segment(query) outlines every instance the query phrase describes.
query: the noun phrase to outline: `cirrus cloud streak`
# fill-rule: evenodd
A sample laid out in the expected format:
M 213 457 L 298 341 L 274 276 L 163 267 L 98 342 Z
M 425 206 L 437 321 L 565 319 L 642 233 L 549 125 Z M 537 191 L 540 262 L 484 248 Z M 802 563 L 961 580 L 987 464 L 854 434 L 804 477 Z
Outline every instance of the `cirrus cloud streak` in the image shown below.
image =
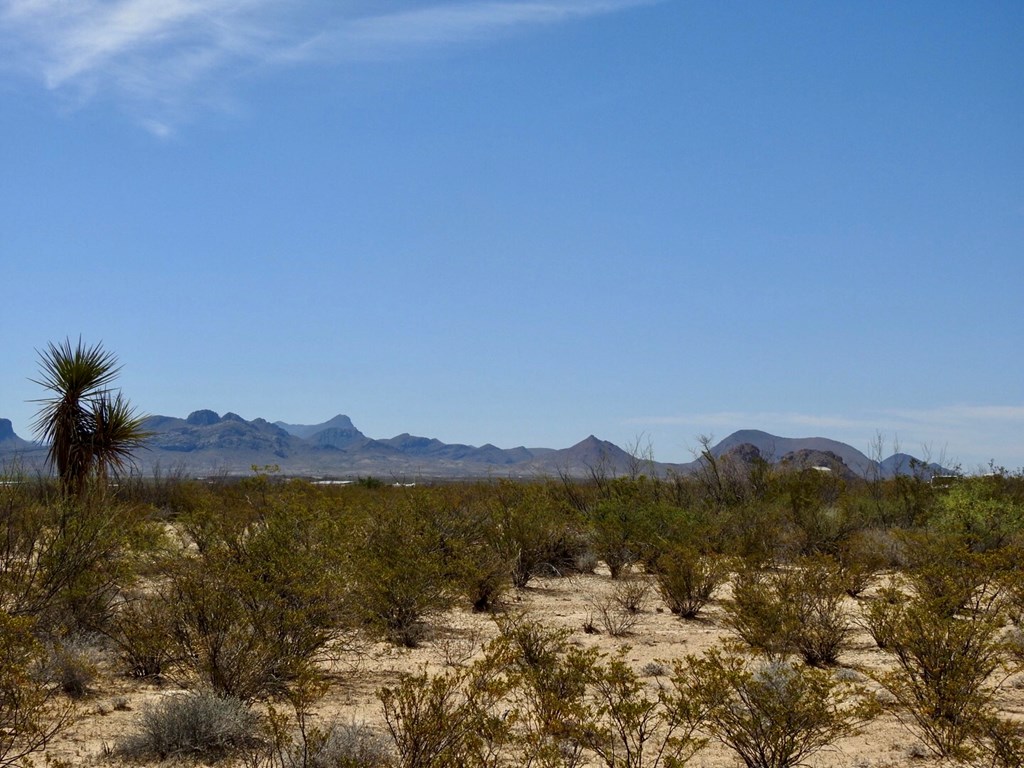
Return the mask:
M 367 13 L 368 3 L 351 0 L 309 0 L 299 3 L 269 0 L 0 0 L 0 70 L 28 77 L 80 104 L 102 96 L 124 105 L 142 122 L 167 129 L 195 108 L 229 100 L 232 81 L 272 67 L 422 55 L 424 50 L 486 40 L 524 28 L 556 24 L 622 11 L 658 0 L 567 0 L 483 2 L 453 2 L 429 5 L 405 3 L 390 4 L 388 13 Z

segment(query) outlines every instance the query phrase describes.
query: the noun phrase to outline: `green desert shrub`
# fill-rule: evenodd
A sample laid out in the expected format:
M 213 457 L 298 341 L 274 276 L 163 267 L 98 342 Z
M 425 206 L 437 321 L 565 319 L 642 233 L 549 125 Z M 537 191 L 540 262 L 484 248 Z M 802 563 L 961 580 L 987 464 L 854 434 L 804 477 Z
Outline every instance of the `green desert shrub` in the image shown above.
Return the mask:
M 980 752 L 993 768 L 1018 768 L 1024 764 L 1024 727 L 1020 723 L 997 717 L 991 717 L 981 730 Z
M 402 676 L 398 683 L 381 689 L 379 693 L 386 725 L 394 745 L 399 768 L 458 768 L 497 765 L 498 756 L 512 743 L 511 720 L 505 717 L 496 705 L 508 693 L 508 682 L 500 665 L 484 660 L 464 669 L 433 675 L 424 672 Z
M 66 635 L 103 631 L 110 616 L 110 609 L 121 589 L 135 579 L 140 560 L 148 558 L 158 543 L 158 532 L 148 520 L 144 509 L 121 503 L 98 491 L 77 498 L 63 497 L 41 501 L 28 501 L 23 497 L 0 498 L 0 608 L 14 615 L 33 617 L 36 633 L 59 638 Z
M 639 561 L 649 561 L 652 557 L 650 550 L 658 548 L 660 538 L 671 531 L 664 524 L 666 520 L 664 505 L 658 501 L 660 484 L 643 476 L 634 478 L 624 477 L 604 481 L 599 486 L 599 495 L 586 509 L 586 520 L 592 547 L 598 559 L 604 561 L 614 580 Z
M 937 611 L 953 616 L 967 612 L 986 612 L 1002 599 L 1000 576 L 1006 571 L 1016 570 L 1014 562 L 1008 562 L 999 552 L 981 553 L 972 551 L 968 540 L 962 536 L 925 531 L 921 532 L 904 532 L 900 537 L 903 544 L 906 566 L 903 571 L 913 593 Z
M 178 649 L 175 644 L 175 611 L 161 590 L 149 590 L 124 599 L 114 609 L 107 633 L 119 652 L 124 672 L 132 677 L 156 677 L 164 673 L 177 658 Z
M 854 531 L 839 547 L 838 559 L 846 593 L 851 597 L 858 597 L 881 572 L 892 565 L 896 557 L 897 544 L 888 532 L 876 529 Z
M 15 617 L 0 609 L 0 767 L 23 765 L 29 756 L 44 749 L 54 736 L 71 722 L 74 708 L 59 695 L 59 686 L 37 673 L 46 662 L 46 655 L 42 644 L 33 636 L 31 619 Z
M 624 648 L 614 658 L 596 663 L 590 672 L 593 704 L 583 730 L 585 746 L 608 768 L 657 768 L 661 765 L 682 766 L 695 754 L 703 742 L 695 736 L 699 718 L 688 697 L 674 695 L 666 688 L 651 689 L 626 662 L 628 648 Z
M 510 563 L 513 585 L 519 589 L 525 588 L 531 580 L 540 575 L 559 575 L 574 568 L 584 549 L 573 508 L 549 488 L 547 484 L 525 484 L 502 480 L 496 484 L 490 497 L 496 529 L 494 548 L 503 561 Z
M 238 697 L 245 700 L 282 694 L 291 682 L 300 678 L 314 668 L 319 655 L 339 633 L 332 610 L 334 595 L 266 582 L 257 574 L 220 559 L 205 558 L 202 563 L 188 562 L 172 576 L 165 598 L 174 605 L 173 631 L 174 654 L 190 677 L 220 694 Z
M 352 598 L 363 622 L 374 632 L 399 645 L 415 648 L 427 636 L 431 617 L 449 608 L 455 602 L 459 564 L 454 558 L 444 519 L 422 490 L 418 490 L 384 497 L 363 520 L 349 565 L 353 593 Z
M 831 557 L 821 556 L 798 559 L 792 566 L 769 570 L 747 566 L 739 571 L 733 581 L 733 596 L 726 604 L 726 624 L 745 642 L 771 659 L 778 660 L 792 653 L 798 653 L 812 666 L 834 665 L 850 634 L 850 623 L 843 602 L 846 592 L 840 568 Z
M 1024 532 L 1024 504 L 1007 492 L 1005 479 L 996 475 L 988 477 L 962 478 L 937 497 L 935 512 L 928 523 L 928 529 L 964 539 L 971 551 L 988 552 L 1000 549 L 1020 540 Z
M 951 615 L 947 601 L 941 598 L 906 597 L 902 599 L 880 600 L 874 605 L 874 632 L 883 638 L 881 646 L 892 655 L 896 665 L 891 671 L 874 674 L 875 679 L 892 694 L 899 706 L 897 714 L 906 720 L 933 753 L 939 757 L 969 760 L 976 757 L 979 737 L 995 716 L 993 700 L 998 688 L 999 671 L 1008 663 L 1007 649 L 1002 636 L 1002 618 L 996 614 L 976 612 L 965 615 Z
M 746 563 L 736 572 L 732 581 L 732 596 L 725 603 L 725 625 L 750 647 L 764 654 L 771 660 L 781 660 L 793 652 L 793 636 L 797 630 L 795 613 L 780 593 L 780 578 L 768 570 Z
M 678 546 L 658 559 L 655 575 L 660 593 L 671 611 L 685 619 L 695 619 L 716 590 L 728 578 L 731 562 L 723 556 L 714 554 L 703 554 L 694 548 Z
M 787 508 L 787 516 L 793 530 L 792 545 L 798 555 L 837 554 L 842 543 L 856 527 L 856 521 L 852 519 L 846 502 L 846 482 L 839 473 L 806 469 L 779 473 L 776 480 L 776 492 L 780 494 Z
M 806 764 L 807 759 L 832 745 L 839 739 L 856 733 L 860 726 L 876 715 L 877 705 L 872 697 L 852 683 L 838 680 L 827 671 L 781 661 L 749 662 L 739 656 L 725 655 L 713 650 L 701 658 L 690 657 L 677 665 L 673 681 L 680 698 L 689 706 L 687 716 L 696 720 L 698 731 L 732 749 L 748 768 L 790 768 Z
M 168 565 L 165 582 L 157 587 L 158 597 L 171 611 L 173 654 L 189 677 L 220 694 L 247 699 L 283 694 L 293 680 L 302 679 L 315 665 L 322 652 L 348 627 L 348 595 L 343 589 L 342 567 L 346 556 L 338 521 L 308 502 L 293 485 L 254 496 L 255 507 L 248 519 L 238 514 L 210 533 L 204 553 L 184 555 Z
M 783 550 L 794 549 L 788 540 L 792 538 L 791 526 L 787 521 L 785 508 L 778 502 L 765 503 L 759 500 L 744 500 L 726 507 L 716 519 L 714 535 L 717 542 L 716 550 L 735 555 L 753 564 L 765 564 L 775 561 Z
M 787 582 L 784 596 L 792 600 L 796 618 L 796 628 L 793 635 L 794 648 L 808 664 L 815 666 L 830 666 L 838 663 L 839 654 L 846 647 L 851 629 L 849 617 L 843 603 L 847 593 L 844 575 L 835 560 L 827 556 L 800 559 L 791 574 L 793 578 Z
M 192 692 L 184 694 L 167 696 L 160 702 L 142 710 L 137 730 L 123 739 L 116 748 L 119 753 L 133 759 L 158 759 L 162 760 L 187 758 L 214 761 L 257 747 L 259 740 L 257 736 L 261 731 L 260 719 L 246 704 L 237 698 L 221 696 L 211 692 Z
M 875 598 L 863 605 L 861 618 L 859 623 L 870 635 L 879 649 L 888 650 L 892 643 L 895 621 L 898 617 L 898 608 L 907 598 L 906 588 L 901 586 L 902 582 L 897 577 L 891 576 L 888 584 L 879 589 Z
M 579 766 L 584 761 L 587 729 L 592 716 L 588 696 L 588 686 L 592 679 L 597 658 L 596 650 L 579 648 L 570 642 L 570 633 L 564 630 L 552 630 L 527 617 L 513 616 L 498 623 L 502 634 L 489 651 L 498 659 L 505 657 L 515 685 L 511 695 L 516 714 L 522 764 L 545 766 Z
M 500 547 L 501 530 L 493 508 L 489 503 L 490 484 L 447 486 L 430 490 L 434 498 L 430 505 L 431 513 L 438 518 L 436 525 L 441 543 L 440 553 L 461 595 L 467 599 L 473 612 L 493 612 L 499 608 L 512 585 L 512 560 Z

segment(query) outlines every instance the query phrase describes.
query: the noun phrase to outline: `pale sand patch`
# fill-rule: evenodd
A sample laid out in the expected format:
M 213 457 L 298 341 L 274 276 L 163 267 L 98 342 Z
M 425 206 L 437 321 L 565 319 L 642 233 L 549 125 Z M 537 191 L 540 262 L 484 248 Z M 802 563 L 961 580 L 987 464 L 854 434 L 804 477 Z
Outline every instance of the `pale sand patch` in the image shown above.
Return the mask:
M 592 574 L 562 578 L 537 578 L 528 589 L 508 594 L 506 611 L 523 613 L 548 627 L 571 631 L 571 642 L 611 655 L 628 646 L 627 661 L 639 672 L 660 663 L 670 670 L 672 661 L 690 654 L 698 655 L 731 636 L 722 625 L 722 605 L 716 599 L 707 605 L 698 620 L 683 621 L 669 612 L 653 585 L 645 608 L 630 635 L 623 637 L 588 633 L 584 628 L 593 618 L 595 602 L 611 594 L 615 585 L 604 569 Z M 394 683 L 402 672 L 442 671 L 476 658 L 482 644 L 497 634 L 495 622 L 488 616 L 458 610 L 437 618 L 434 636 L 417 649 L 403 649 L 380 643 L 367 643 L 342 651 L 326 666 L 330 681 L 329 691 L 316 708 L 316 718 L 322 721 L 364 722 L 382 730 L 385 726 L 376 692 L 383 686 Z M 124 764 L 104 751 L 134 729 L 141 708 L 166 696 L 180 694 L 182 689 L 107 675 L 98 683 L 99 692 L 81 703 L 83 717 L 51 745 L 47 754 L 76 766 L 119 766 Z M 808 763 L 815 768 L 927 768 L 941 764 L 927 756 L 914 735 L 890 715 L 884 715 L 868 725 L 861 734 L 842 740 L 835 749 L 818 755 Z M 858 676 L 856 670 L 883 669 L 891 663 L 863 629 L 857 628 L 840 662 Z M 712 744 L 689 764 L 695 768 L 724 768 L 741 764 L 724 746 Z M 1015 717 L 1024 716 L 1024 687 L 1019 679 L 1009 681 L 999 699 L 1000 711 Z M 856 601 L 850 600 L 851 615 L 859 615 Z M 658 684 L 658 676 L 646 676 L 652 688 Z M 118 710 L 115 705 L 126 702 L 130 709 Z

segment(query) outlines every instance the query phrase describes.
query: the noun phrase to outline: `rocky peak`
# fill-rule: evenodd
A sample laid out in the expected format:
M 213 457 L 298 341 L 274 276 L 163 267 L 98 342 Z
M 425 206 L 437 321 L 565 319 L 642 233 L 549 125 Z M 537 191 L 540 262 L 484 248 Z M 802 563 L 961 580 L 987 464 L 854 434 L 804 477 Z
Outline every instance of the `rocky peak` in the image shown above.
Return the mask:
M 737 461 L 743 464 L 752 464 L 763 459 L 761 452 L 758 447 L 750 443 L 742 443 L 729 448 L 721 454 L 721 459 L 728 460 Z
M 792 451 L 783 456 L 779 463 L 784 467 L 798 470 L 815 469 L 827 470 L 845 478 L 855 475 L 841 457 L 832 451 L 809 449 L 801 449 L 796 451 Z
M 203 409 L 192 412 L 186 419 L 186 423 L 193 426 L 208 426 L 216 424 L 221 420 L 219 415 L 215 411 Z

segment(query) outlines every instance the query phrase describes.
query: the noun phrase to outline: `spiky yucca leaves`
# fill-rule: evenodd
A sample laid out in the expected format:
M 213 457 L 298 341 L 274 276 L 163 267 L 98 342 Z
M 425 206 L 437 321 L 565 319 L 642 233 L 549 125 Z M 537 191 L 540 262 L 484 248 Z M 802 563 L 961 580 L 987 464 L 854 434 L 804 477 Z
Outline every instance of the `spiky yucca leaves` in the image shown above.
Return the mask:
M 90 476 L 105 478 L 108 470 L 119 471 L 130 461 L 132 453 L 148 435 L 141 427 L 143 419 L 120 393 L 110 388 L 121 368 L 114 354 L 103 349 L 101 343 L 87 347 L 80 338 L 75 347 L 66 339 L 58 344 L 50 343 L 40 355 L 41 378 L 34 381 L 52 393 L 50 397 L 40 399 L 41 406 L 33 426 L 36 436 L 49 443 L 48 460 L 56 470 L 62 489 L 75 496 L 82 493 Z

